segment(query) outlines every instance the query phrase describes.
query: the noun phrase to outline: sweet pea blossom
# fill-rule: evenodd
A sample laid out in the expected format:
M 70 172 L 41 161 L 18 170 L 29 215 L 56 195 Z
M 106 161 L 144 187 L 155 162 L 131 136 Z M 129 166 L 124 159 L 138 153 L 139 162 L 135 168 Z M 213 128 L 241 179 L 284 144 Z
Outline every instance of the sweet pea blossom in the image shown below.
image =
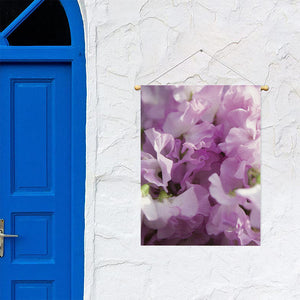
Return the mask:
M 227 240 L 227 243 L 231 245 L 237 244 L 244 245 L 250 244 L 252 242 L 259 244 L 259 234 L 255 232 L 251 229 L 250 221 L 244 210 L 237 204 L 234 204 L 229 206 L 219 205 L 214 206 L 210 215 L 206 228 L 209 235 L 215 235 L 224 234 Z
M 176 220 L 185 220 L 186 224 L 185 224 L 187 228 L 190 222 L 195 222 L 193 218 L 197 215 L 201 215 L 203 217 L 209 215 L 210 207 L 208 199 L 208 194 L 206 190 L 200 186 L 195 185 L 189 188 L 184 192 L 178 196 L 161 198 L 158 200 L 154 200 L 149 194 L 143 197 L 142 198 L 142 212 L 144 217 L 143 220 L 145 225 L 150 228 L 157 230 L 157 237 L 160 239 L 168 238 L 176 236 Z M 193 233 L 185 229 L 185 233 L 187 237 Z M 182 233 L 182 228 L 178 228 L 179 229 Z M 172 218 L 172 224 L 169 223 Z
M 255 228 L 259 229 L 260 227 L 260 200 L 261 190 L 261 186 L 259 183 L 254 186 L 249 188 L 239 189 L 235 191 L 237 195 L 246 198 L 250 202 L 248 202 L 244 204 L 245 208 L 251 210 L 250 217 L 250 222 L 252 227 Z
M 141 223 L 142 221 L 141 240 L 142 245 L 260 245 L 260 94 L 258 86 L 143 86 L 141 96 L 141 118 L 142 122 L 141 153 L 141 174 L 142 194 Z

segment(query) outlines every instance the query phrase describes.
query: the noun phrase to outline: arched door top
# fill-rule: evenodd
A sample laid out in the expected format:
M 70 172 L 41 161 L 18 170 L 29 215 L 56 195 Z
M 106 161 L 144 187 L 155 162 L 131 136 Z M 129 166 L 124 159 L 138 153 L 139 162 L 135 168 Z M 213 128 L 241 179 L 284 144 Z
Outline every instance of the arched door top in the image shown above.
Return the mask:
M 16 1 L 1 1 L 0 6 L 0 46 L 78 46 L 83 45 L 83 26 L 79 7 L 76 0 L 18 0 Z

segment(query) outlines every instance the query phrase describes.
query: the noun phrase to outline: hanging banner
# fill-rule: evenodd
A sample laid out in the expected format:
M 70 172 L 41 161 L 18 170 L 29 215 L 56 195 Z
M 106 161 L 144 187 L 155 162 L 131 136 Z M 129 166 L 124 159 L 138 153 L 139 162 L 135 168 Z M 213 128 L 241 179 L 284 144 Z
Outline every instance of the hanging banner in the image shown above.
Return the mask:
M 261 113 L 260 86 L 169 86 L 141 86 L 141 189 L 142 193 L 141 210 L 141 245 L 260 245 L 260 125 Z

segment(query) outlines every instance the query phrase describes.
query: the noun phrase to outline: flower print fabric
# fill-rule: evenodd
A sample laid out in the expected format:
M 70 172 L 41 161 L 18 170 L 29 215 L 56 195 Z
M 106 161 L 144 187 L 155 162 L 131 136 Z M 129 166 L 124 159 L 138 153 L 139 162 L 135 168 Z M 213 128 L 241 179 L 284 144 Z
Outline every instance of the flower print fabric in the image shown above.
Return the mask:
M 141 245 L 260 245 L 260 118 L 261 114 L 260 99 L 260 86 L 142 86 L 141 95 L 141 188 L 142 192 L 141 213 Z

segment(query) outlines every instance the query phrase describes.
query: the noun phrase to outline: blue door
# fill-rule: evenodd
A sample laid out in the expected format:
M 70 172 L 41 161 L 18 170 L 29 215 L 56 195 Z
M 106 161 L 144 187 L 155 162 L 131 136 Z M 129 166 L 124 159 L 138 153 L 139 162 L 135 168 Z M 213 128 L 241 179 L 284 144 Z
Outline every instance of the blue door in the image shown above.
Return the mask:
M 81 299 L 75 295 L 71 295 L 72 273 L 72 265 L 76 259 L 72 253 L 72 239 L 76 238 L 76 234 L 71 233 L 72 224 L 71 215 L 72 183 L 72 129 L 71 64 L 65 63 L 17 63 L 1 62 L 0 68 L 0 218 L 6 234 L 13 234 L 19 237 L 4 237 L 3 257 L 0 257 L 0 300 L 7 300 L 60 300 Z M 78 257 L 80 264 L 82 257 Z

